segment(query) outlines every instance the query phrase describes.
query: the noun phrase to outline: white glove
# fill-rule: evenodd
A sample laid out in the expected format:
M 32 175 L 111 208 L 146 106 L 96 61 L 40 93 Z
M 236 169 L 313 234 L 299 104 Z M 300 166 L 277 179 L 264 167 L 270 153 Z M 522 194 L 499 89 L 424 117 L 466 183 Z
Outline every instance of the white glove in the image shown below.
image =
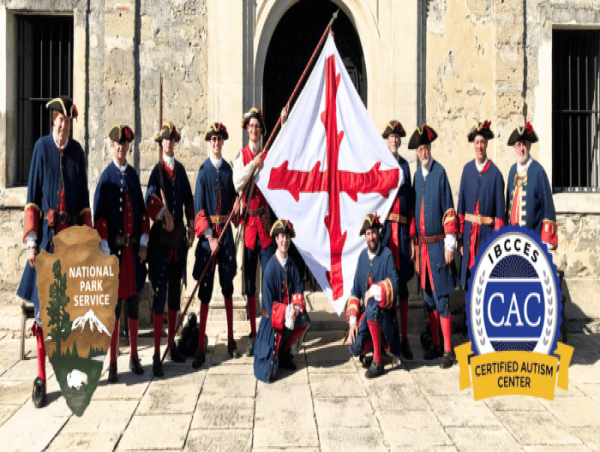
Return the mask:
M 292 304 L 288 304 L 286 308 L 285 318 L 285 322 L 284 324 L 287 329 L 292 330 L 294 329 L 295 322 L 293 321 L 292 316 L 294 312 L 294 307 Z
M 30 231 L 27 235 L 25 239 L 26 243 L 26 248 L 36 248 L 37 244 L 37 236 L 36 232 L 32 231 Z
M 110 250 L 108 244 L 106 240 L 102 240 L 100 243 L 100 247 L 99 248 L 101 252 L 105 255 L 110 255 Z
M 381 287 L 380 286 L 375 284 L 376 285 L 372 285 L 370 289 L 370 295 L 378 302 L 380 302 L 382 298 L 381 289 Z

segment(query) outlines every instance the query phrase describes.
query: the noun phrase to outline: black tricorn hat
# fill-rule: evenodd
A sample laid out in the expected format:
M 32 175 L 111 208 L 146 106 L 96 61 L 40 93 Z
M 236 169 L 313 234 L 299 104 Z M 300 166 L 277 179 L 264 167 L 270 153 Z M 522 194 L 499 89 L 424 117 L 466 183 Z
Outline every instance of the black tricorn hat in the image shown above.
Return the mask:
M 261 134 L 264 135 L 266 134 L 266 129 L 264 119 L 261 110 L 254 107 L 244 114 L 242 122 L 242 127 L 244 130 L 252 118 L 256 118 L 259 122 L 261 127 Z
M 67 117 L 74 118 L 78 118 L 78 112 L 76 107 L 70 99 L 63 97 L 50 100 L 46 105 L 46 108 L 50 111 L 57 111 L 61 113 Z
M 468 135 L 468 142 L 473 142 L 476 136 L 479 135 L 483 136 L 486 140 L 490 140 L 494 138 L 494 134 L 490 128 L 491 124 L 491 121 L 485 120 L 472 128 Z
M 423 124 L 422 129 L 416 128 L 411 137 L 408 144 L 408 149 L 418 149 L 419 146 L 429 144 L 436 140 L 438 136 L 435 130 L 426 124 Z
M 292 224 L 289 220 L 277 220 L 273 225 L 270 232 L 270 237 L 275 238 L 279 233 L 289 234 L 290 238 L 294 238 L 296 236 L 295 231 Z
M 395 120 L 391 120 L 386 126 L 385 130 L 383 131 L 382 136 L 386 140 L 390 134 L 396 134 L 400 137 L 405 137 L 406 133 L 402 125 L 399 121 Z
M 205 134 L 204 139 L 206 141 L 210 141 L 213 135 L 221 135 L 225 141 L 229 136 L 225 125 L 219 122 L 215 122 L 210 124 Z
M 131 143 L 134 139 L 134 134 L 132 130 L 129 126 L 125 125 L 116 125 L 109 131 L 109 137 L 113 142 L 117 142 L 122 143 L 127 142 Z
M 364 220 L 360 230 L 359 235 L 360 236 L 364 235 L 368 229 L 376 228 L 381 229 L 383 226 L 380 221 L 380 219 L 377 213 L 373 214 L 367 214 Z
M 516 142 L 521 141 L 527 141 L 531 143 L 535 143 L 538 141 L 538 137 L 529 121 L 524 127 L 520 126 L 514 129 L 509 138 L 508 142 L 508 146 L 514 146 Z
M 162 126 L 158 134 L 154 136 L 153 140 L 161 145 L 163 139 L 173 139 L 177 142 L 179 142 L 181 138 L 180 135 L 173 122 L 165 122 Z

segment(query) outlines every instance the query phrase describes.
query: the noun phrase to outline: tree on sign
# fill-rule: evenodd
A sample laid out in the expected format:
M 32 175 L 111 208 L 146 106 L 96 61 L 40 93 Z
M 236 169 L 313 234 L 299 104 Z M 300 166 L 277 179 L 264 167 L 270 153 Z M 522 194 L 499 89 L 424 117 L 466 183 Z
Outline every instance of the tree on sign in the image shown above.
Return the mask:
M 66 295 L 67 286 L 66 281 L 66 273 L 62 274 L 60 260 L 57 260 L 53 265 L 52 269 L 54 277 L 54 283 L 51 284 L 49 291 L 50 301 L 47 310 L 49 318 L 48 326 L 51 327 L 51 338 L 55 341 L 56 345 L 55 353 L 57 357 L 61 357 L 61 341 L 65 340 L 70 336 L 72 324 L 70 320 L 70 316 L 66 309 L 70 299 Z

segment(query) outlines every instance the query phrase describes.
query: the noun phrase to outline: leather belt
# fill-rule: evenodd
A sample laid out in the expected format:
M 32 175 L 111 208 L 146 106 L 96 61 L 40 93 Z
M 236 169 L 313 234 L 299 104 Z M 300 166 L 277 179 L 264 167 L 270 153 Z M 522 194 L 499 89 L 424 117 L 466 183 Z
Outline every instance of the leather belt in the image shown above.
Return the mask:
M 445 236 L 444 234 L 440 234 L 436 235 L 423 237 L 418 237 L 418 243 L 419 245 L 424 244 L 430 244 L 438 242 L 444 240 Z
M 60 212 L 57 214 L 50 213 L 55 211 L 54 209 L 50 209 L 50 211 L 43 213 L 43 219 L 47 220 L 53 216 L 57 220 L 62 223 L 68 223 L 70 226 L 78 224 L 78 216 L 69 214 L 65 212 Z M 55 225 L 51 225 L 51 227 L 53 226 Z
M 265 213 L 268 213 L 268 209 L 266 207 L 262 207 L 254 210 L 249 210 L 248 214 L 252 217 L 257 216 L 259 216 Z
M 494 224 L 495 220 L 494 218 L 466 213 L 465 216 L 465 220 L 474 223 L 481 225 L 491 226 Z
M 210 219 L 211 223 L 215 225 L 220 224 L 224 224 L 227 222 L 228 216 L 229 215 L 210 215 Z
M 397 214 L 389 213 L 386 219 L 387 220 L 403 225 L 407 225 L 408 221 L 407 217 Z
M 129 236 L 118 235 L 115 240 L 115 244 L 118 246 L 122 246 L 133 245 L 138 243 L 138 239 L 137 237 Z

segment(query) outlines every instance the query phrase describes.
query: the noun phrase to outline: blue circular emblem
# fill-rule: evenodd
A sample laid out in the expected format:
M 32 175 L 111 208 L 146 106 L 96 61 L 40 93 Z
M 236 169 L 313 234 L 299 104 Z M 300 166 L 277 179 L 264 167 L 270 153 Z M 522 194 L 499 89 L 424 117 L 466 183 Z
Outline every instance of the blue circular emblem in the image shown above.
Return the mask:
M 481 246 L 471 271 L 466 300 L 467 324 L 473 352 L 477 355 L 494 352 L 509 351 L 528 351 L 551 355 L 557 344 L 557 332 L 561 322 L 561 294 L 556 269 L 546 245 L 542 243 L 540 237 L 527 228 L 518 226 L 507 226 L 497 231 Z

